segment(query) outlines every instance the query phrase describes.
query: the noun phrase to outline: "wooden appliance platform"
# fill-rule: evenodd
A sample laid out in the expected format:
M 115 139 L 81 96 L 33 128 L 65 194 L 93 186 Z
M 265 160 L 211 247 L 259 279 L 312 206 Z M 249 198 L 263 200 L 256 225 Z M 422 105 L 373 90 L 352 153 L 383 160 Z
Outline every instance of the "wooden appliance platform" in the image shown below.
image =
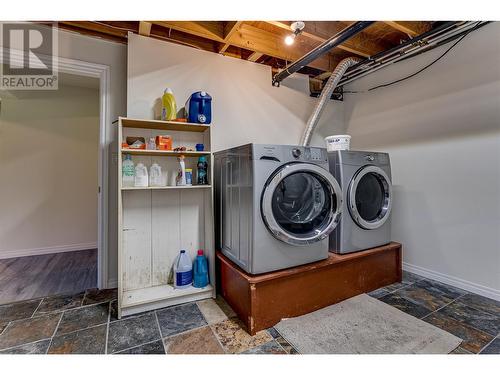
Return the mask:
M 355 253 L 340 255 L 331 253 L 326 260 L 278 271 L 257 275 L 249 275 L 217 250 L 219 287 L 221 294 L 245 324 L 249 333 L 253 335 L 259 331 L 273 326 L 283 318 L 300 316 L 349 298 L 402 280 L 402 244 L 393 242 L 387 245 Z

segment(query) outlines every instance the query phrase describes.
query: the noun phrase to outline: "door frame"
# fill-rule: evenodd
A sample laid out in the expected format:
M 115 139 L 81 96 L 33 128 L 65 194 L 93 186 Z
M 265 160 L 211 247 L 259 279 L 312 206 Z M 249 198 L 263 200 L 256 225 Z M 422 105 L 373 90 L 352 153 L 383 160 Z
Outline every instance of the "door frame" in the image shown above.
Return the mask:
M 98 239 L 97 244 L 98 248 L 97 271 L 97 288 L 104 289 L 108 287 L 108 218 L 108 197 L 109 183 L 108 179 L 109 173 L 108 147 L 111 142 L 107 135 L 107 129 L 111 127 L 110 114 L 110 66 L 96 63 L 61 57 L 57 57 L 58 72 L 66 73 L 99 79 L 99 140 L 98 163 Z M 16 49 L 9 49 L 11 61 L 22 63 L 24 60 L 24 52 Z M 30 55 L 30 59 L 35 66 L 38 62 L 35 57 Z M 48 61 L 52 56 L 38 56 L 43 61 L 45 57 Z M 0 50 L 2 57 L 6 48 L 2 47 Z

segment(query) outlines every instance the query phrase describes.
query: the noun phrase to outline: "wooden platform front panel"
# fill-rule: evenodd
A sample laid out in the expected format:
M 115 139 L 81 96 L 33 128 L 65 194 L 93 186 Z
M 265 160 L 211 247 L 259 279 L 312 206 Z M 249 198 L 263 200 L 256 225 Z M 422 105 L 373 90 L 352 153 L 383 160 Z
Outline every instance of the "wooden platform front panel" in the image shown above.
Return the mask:
M 219 266 L 220 292 L 241 319 L 247 326 L 249 333 L 254 334 L 259 331 L 273 326 L 283 318 L 300 316 L 360 294 L 374 290 L 380 287 L 401 281 L 402 277 L 401 259 L 402 247 L 397 242 L 388 245 L 356 253 L 344 255 L 331 254 L 327 260 L 279 271 L 258 275 L 250 275 L 246 273 L 224 256 L 221 252 L 217 252 Z

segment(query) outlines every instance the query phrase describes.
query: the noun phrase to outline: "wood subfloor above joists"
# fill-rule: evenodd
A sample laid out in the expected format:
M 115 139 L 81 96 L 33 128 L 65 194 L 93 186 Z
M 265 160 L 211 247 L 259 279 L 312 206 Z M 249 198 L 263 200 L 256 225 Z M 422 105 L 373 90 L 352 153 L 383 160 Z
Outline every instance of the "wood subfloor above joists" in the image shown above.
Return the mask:
M 306 21 L 304 30 L 295 39 L 295 43 L 289 46 L 284 43 L 284 38 L 291 33 L 290 25 L 293 21 L 159 21 L 59 21 L 59 27 L 75 32 L 123 43 L 127 43 L 127 36 L 130 32 L 191 47 L 271 66 L 282 70 L 288 64 L 298 59 L 352 23 L 347 21 Z M 432 28 L 432 22 L 410 21 L 382 21 L 374 24 L 317 59 L 300 71 L 320 79 L 327 76 L 340 60 L 349 56 L 356 56 L 363 59 L 393 47 L 406 40 L 422 33 Z

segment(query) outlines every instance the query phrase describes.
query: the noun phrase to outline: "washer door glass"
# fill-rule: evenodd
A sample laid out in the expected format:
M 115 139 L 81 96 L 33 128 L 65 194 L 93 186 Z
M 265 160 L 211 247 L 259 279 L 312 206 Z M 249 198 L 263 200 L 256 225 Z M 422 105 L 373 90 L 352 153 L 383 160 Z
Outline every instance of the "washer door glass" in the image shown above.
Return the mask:
M 284 242 L 296 245 L 305 245 L 319 241 L 327 237 L 338 223 L 341 206 L 341 193 L 339 185 L 328 171 L 314 164 L 294 163 L 281 168 L 274 174 L 266 184 L 263 192 L 261 206 L 263 219 L 267 227 L 274 236 Z
M 365 229 L 375 229 L 383 225 L 388 218 L 392 207 L 392 190 L 390 180 L 386 173 L 381 169 L 375 166 L 367 166 L 358 171 L 351 182 L 349 192 L 349 206 L 351 215 L 358 225 Z
M 279 225 L 288 232 L 298 235 L 308 235 L 313 234 L 316 229 L 322 227 L 328 216 L 329 210 L 335 210 L 328 188 L 319 178 L 309 173 L 299 172 L 283 178 L 275 189 L 272 199 L 272 211 L 275 218 Z

